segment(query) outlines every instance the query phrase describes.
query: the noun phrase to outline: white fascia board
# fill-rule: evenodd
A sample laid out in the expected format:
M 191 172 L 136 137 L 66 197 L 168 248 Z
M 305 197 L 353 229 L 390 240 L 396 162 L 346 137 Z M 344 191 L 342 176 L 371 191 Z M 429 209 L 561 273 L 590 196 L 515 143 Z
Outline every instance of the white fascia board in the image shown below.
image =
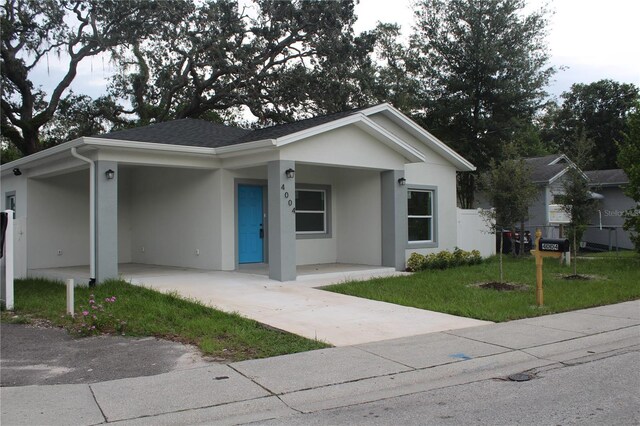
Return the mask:
M 569 166 L 568 166 L 562 170 L 554 176 L 553 177 L 549 179 L 548 184 L 551 184 L 561 177 L 565 174 L 566 174 L 569 168 Z
M 54 147 L 26 156 L 0 166 L 0 173 L 4 174 L 8 171 L 12 171 L 15 168 L 24 167 L 43 159 L 62 153 L 69 150 L 73 147 L 77 147 L 84 144 L 83 138 L 81 137 L 68 142 L 63 143 Z
M 346 125 L 354 123 L 362 119 L 364 117 L 359 114 L 353 114 L 346 117 L 316 126 L 294 133 L 280 137 L 276 139 L 276 145 L 279 147 L 319 134 L 342 127 Z
M 364 115 L 362 120 L 354 123 L 360 128 L 366 132 L 374 135 L 378 139 L 394 150 L 402 154 L 407 158 L 415 162 L 422 162 L 426 161 L 426 156 L 422 153 L 393 134 Z
M 247 153 L 245 151 L 257 150 L 261 150 L 265 148 L 269 148 L 276 147 L 276 140 L 272 139 L 263 140 L 248 142 L 240 144 L 226 146 L 215 148 L 215 154 L 219 155 L 224 158 L 225 157 L 236 155 L 245 154 Z
M 94 146 L 120 148 L 138 149 L 143 150 L 155 151 L 176 152 L 190 154 L 194 154 L 215 155 L 215 148 L 189 146 L 166 144 L 146 142 L 133 141 L 114 139 L 110 139 L 90 137 L 83 138 L 86 145 Z
M 589 180 L 587 176 L 583 171 L 578 168 L 579 167 L 569 160 L 568 159 L 569 162 L 567 166 L 562 170 L 550 179 L 549 180 L 549 184 L 551 184 L 558 179 L 568 172 L 569 168 L 573 167 L 579 170 L 580 173 L 583 178 L 584 179 L 588 182 Z
M 359 113 L 369 115 L 381 112 L 385 112 L 390 113 L 396 123 L 415 136 L 429 147 L 457 166 L 460 171 L 472 171 L 477 170 L 475 166 L 433 135 L 388 103 L 384 103 L 364 110 Z
M 574 163 L 564 154 L 560 154 L 557 158 L 552 161 L 549 165 L 553 165 L 558 163 L 561 160 L 565 160 L 567 163 L 572 164 Z
M 399 152 L 411 161 L 425 161 L 425 156 L 420 152 L 402 140 L 371 120 L 366 116 L 360 113 L 355 113 L 347 117 L 317 126 L 289 135 L 284 136 L 275 140 L 278 147 L 282 146 L 313 136 L 343 127 L 352 124 L 356 125 L 363 130 L 375 137 L 389 147 Z

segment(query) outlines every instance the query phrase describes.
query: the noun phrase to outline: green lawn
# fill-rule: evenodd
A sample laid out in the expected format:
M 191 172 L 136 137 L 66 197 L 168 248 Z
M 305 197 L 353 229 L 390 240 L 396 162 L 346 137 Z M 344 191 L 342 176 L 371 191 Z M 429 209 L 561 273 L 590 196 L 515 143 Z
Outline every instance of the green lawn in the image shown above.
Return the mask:
M 80 306 L 90 311 L 87 301 L 93 293 L 97 302 L 105 305 L 115 318 L 126 321 L 125 334 L 135 336 L 154 336 L 198 345 L 204 354 L 231 361 L 267 357 L 329 347 L 325 343 L 308 339 L 288 333 L 268 328 L 259 323 L 237 315 L 225 313 L 194 302 L 119 281 L 111 281 L 91 289 L 79 286 L 75 291 L 76 312 L 81 312 Z M 66 290 L 63 284 L 43 280 L 30 279 L 15 281 L 15 317 L 7 313 L 3 313 L 3 321 L 26 322 L 35 318 L 47 319 L 57 326 L 70 326 L 70 317 L 65 316 Z M 116 295 L 116 302 L 104 304 L 104 299 Z
M 498 260 L 496 256 L 479 265 L 466 266 L 445 270 L 433 270 L 416 273 L 410 276 L 384 278 L 362 282 L 352 282 L 323 288 L 329 291 L 462 316 L 499 322 L 621 302 L 640 298 L 640 256 L 627 254 L 618 258 L 610 256 L 590 259 L 578 260 L 578 273 L 594 275 L 594 279 L 583 281 L 562 279 L 561 274 L 573 274 L 573 267 L 560 266 L 557 259 L 544 259 L 544 307 L 538 308 L 535 302 L 535 266 L 533 257 L 515 259 L 510 256 L 504 256 L 505 281 L 524 284 L 528 288 L 524 291 L 501 291 L 477 288 L 474 284 L 498 280 Z

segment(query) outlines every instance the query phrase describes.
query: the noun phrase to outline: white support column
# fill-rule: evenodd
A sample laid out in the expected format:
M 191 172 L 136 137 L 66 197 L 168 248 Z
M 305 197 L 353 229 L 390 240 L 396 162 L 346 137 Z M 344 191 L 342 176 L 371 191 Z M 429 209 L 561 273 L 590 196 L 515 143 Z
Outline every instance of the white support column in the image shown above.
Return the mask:
M 7 218 L 7 227 L 5 233 L 5 244 L 4 251 L 5 273 L 4 275 L 2 293 L 4 297 L 6 309 L 9 311 L 13 310 L 14 306 L 14 227 L 14 210 L 6 210 Z

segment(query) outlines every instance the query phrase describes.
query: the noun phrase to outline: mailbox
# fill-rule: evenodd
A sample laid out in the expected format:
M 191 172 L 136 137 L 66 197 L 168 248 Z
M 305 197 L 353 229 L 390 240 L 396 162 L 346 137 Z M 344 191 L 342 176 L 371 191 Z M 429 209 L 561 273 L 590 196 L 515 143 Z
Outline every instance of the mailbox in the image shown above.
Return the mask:
M 568 252 L 570 249 L 569 239 L 544 239 L 540 238 L 539 243 L 538 249 L 543 252 Z

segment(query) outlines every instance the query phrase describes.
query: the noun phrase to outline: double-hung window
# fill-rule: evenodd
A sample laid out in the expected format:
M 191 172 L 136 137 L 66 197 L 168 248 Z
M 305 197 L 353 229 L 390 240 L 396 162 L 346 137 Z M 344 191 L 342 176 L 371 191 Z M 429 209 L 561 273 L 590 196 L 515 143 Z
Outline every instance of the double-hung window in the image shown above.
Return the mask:
M 323 189 L 298 189 L 295 191 L 296 223 L 296 234 L 326 234 L 328 230 L 327 205 L 327 191 Z
M 429 243 L 434 242 L 434 190 L 410 189 L 408 192 L 408 239 L 410 243 Z

